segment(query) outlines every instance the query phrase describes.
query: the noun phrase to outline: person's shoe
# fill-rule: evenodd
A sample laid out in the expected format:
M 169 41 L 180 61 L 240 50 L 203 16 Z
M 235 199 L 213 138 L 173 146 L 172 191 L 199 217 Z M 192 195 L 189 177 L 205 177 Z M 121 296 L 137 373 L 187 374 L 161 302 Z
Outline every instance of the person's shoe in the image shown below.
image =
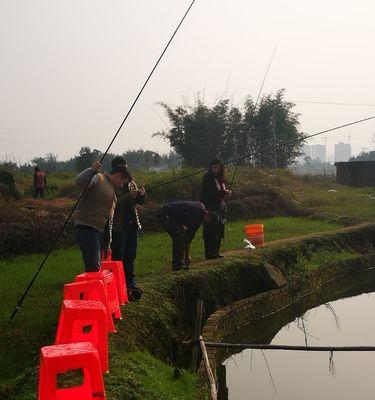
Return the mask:
M 223 255 L 218 253 L 216 256 L 216 258 L 224 258 L 224 256 Z
M 186 264 L 184 266 L 183 264 L 182 270 L 187 271 L 191 268 L 188 267 L 190 266 Z
M 138 301 L 141 299 L 143 292 L 144 291 L 140 288 L 136 287 L 133 287 L 128 289 L 128 295 L 129 301 Z

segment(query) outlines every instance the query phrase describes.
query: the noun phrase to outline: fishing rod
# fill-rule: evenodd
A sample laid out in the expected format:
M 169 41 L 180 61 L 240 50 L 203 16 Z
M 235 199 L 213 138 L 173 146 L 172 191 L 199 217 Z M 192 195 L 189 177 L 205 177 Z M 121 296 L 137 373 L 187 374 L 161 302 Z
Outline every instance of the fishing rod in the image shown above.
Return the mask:
M 260 87 L 256 101 L 254 108 L 254 110 L 256 110 L 262 91 L 270 69 L 272 63 L 276 52 L 278 47 L 278 43 L 276 43 L 271 57 L 266 70 L 263 80 Z M 240 164 L 236 163 L 231 182 L 229 189 L 231 191 L 234 183 L 234 180 L 237 172 L 238 166 Z
M 193 0 L 190 4 L 170 38 L 150 72 L 122 121 L 113 137 L 102 156 L 99 163 L 102 163 L 125 123 L 152 76 L 170 45 L 190 11 L 196 0 Z M 51 252 L 58 242 L 62 234 L 67 227 L 68 223 L 82 198 L 90 185 L 92 177 L 90 180 L 82 191 L 78 199 L 74 205 L 61 228 L 58 232 L 37 270 L 17 304 L 12 312 L 8 321 L 9 325 L 15 316 L 20 309 L 27 295 L 42 269 L 46 262 Z
M 247 155 L 235 158 L 230 159 L 220 164 L 218 164 L 223 166 L 249 158 L 254 156 L 259 155 L 287 146 L 304 141 L 310 138 L 314 137 L 330 132 L 341 129 L 375 119 L 375 115 L 354 121 L 331 128 L 309 135 L 303 135 L 302 137 L 279 143 L 278 145 L 266 147 L 266 148 Z M 192 172 L 154 186 L 146 189 L 149 191 L 155 190 L 170 184 L 202 173 L 210 170 L 210 167 L 196 171 Z

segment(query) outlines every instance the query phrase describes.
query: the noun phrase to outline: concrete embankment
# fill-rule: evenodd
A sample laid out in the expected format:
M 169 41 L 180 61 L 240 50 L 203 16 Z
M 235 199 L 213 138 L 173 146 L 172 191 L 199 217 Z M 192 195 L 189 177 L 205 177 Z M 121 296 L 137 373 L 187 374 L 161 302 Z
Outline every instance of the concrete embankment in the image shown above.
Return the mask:
M 212 313 L 235 303 L 245 308 L 249 297 L 258 295 L 257 299 L 268 303 L 267 297 L 277 288 L 266 272 L 267 265 L 275 266 L 281 272 L 288 282 L 287 296 L 300 295 L 303 291 L 321 283 L 348 269 L 354 268 L 349 261 L 324 269 L 320 269 L 313 275 L 300 266 L 301 257 L 308 260 L 318 251 L 329 251 L 333 253 L 348 252 L 358 255 L 370 254 L 375 244 L 375 224 L 362 224 L 333 232 L 286 240 L 271 243 L 264 248 L 253 252 L 241 251 L 229 252 L 223 260 L 197 264 L 187 273 L 182 272 L 164 275 L 145 285 L 145 293 L 141 302 L 130 305 L 127 309 L 127 315 L 119 332 L 126 332 L 115 337 L 112 344 L 116 348 L 130 348 L 134 346 L 147 349 L 154 355 L 167 361 L 181 365 L 186 365 L 188 352 L 181 351 L 180 343 L 192 337 L 195 317 L 195 304 L 197 299 L 204 299 L 204 322 Z M 372 256 L 363 258 L 363 268 L 367 268 L 372 263 Z M 260 308 L 259 313 L 270 311 Z

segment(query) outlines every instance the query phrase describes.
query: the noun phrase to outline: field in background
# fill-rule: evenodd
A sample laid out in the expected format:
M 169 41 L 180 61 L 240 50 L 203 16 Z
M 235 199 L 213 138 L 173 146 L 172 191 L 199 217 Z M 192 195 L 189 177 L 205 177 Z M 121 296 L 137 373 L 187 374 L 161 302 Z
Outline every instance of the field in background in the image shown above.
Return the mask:
M 332 177 L 326 178 L 319 176 L 298 176 L 287 170 L 264 170 L 248 167 L 240 167 L 237 172 L 233 187 L 233 199 L 241 199 L 252 195 L 255 189 L 264 189 L 273 190 L 287 198 L 292 199 L 302 206 L 317 212 L 322 212 L 337 215 L 351 216 L 368 220 L 374 218 L 375 188 L 354 188 L 338 185 L 333 181 Z M 162 202 L 178 199 L 188 199 L 197 200 L 199 197 L 202 174 L 198 174 L 156 189 L 150 190 L 156 186 L 193 172 L 193 170 L 185 168 L 158 172 L 154 171 L 140 172 L 135 171 L 134 176 L 139 186 L 145 186 L 148 191 L 148 201 L 145 207 L 154 207 Z M 78 195 L 78 191 L 74 184 L 74 173 L 56 173 L 48 176 L 48 186 L 45 198 L 50 201 L 39 202 L 39 207 L 48 209 L 49 205 L 60 204 L 71 205 Z M 8 203 L 0 199 L 0 222 L 7 219 L 5 214 L 7 210 L 13 212 L 31 201 L 32 189 L 32 176 L 17 176 L 17 181 L 26 197 L 23 201 Z M 227 187 L 231 186 L 233 168 L 228 168 L 227 175 Z

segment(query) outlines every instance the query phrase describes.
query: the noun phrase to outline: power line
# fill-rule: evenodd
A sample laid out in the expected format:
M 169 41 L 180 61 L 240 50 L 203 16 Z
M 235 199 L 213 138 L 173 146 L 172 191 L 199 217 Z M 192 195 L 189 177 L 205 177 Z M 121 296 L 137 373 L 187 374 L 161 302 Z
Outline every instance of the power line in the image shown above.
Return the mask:
M 265 74 L 258 93 L 255 104 L 254 108 L 255 110 L 257 106 L 265 83 L 267 77 L 275 55 L 276 51 L 278 47 L 278 43 L 276 43 L 271 57 L 266 70 Z M 230 190 L 233 188 L 234 180 L 237 172 L 238 166 L 236 163 L 232 178 L 231 183 L 229 189 Z
M 294 101 L 292 100 L 293 103 L 300 104 L 308 104 L 327 105 L 347 106 L 366 107 L 375 107 L 375 104 L 357 103 L 351 103 L 337 102 L 333 102 L 313 101 Z
M 76 142 L 68 141 L 70 142 L 62 141 L 51 141 L 31 140 L 26 140 L 6 139 L 0 139 L 0 142 L 9 143 L 22 143 L 41 144 L 78 144 L 83 145 L 81 144 L 86 144 L 86 142 Z
M 301 142 L 310 138 L 314 137 L 330 132 L 341 129 L 375 119 L 375 115 L 369 117 L 358 120 L 344 124 L 325 130 L 309 135 L 305 135 L 301 138 L 295 139 L 280 143 L 276 146 L 270 146 L 256 152 L 243 156 L 235 158 L 230 159 L 227 161 L 222 163 L 221 165 L 226 165 L 230 164 L 268 152 L 279 149 L 279 148 Z M 154 186 L 148 189 L 149 191 L 154 190 L 167 185 L 202 173 L 208 171 L 211 167 L 202 169 L 196 171 L 176 178 Z

